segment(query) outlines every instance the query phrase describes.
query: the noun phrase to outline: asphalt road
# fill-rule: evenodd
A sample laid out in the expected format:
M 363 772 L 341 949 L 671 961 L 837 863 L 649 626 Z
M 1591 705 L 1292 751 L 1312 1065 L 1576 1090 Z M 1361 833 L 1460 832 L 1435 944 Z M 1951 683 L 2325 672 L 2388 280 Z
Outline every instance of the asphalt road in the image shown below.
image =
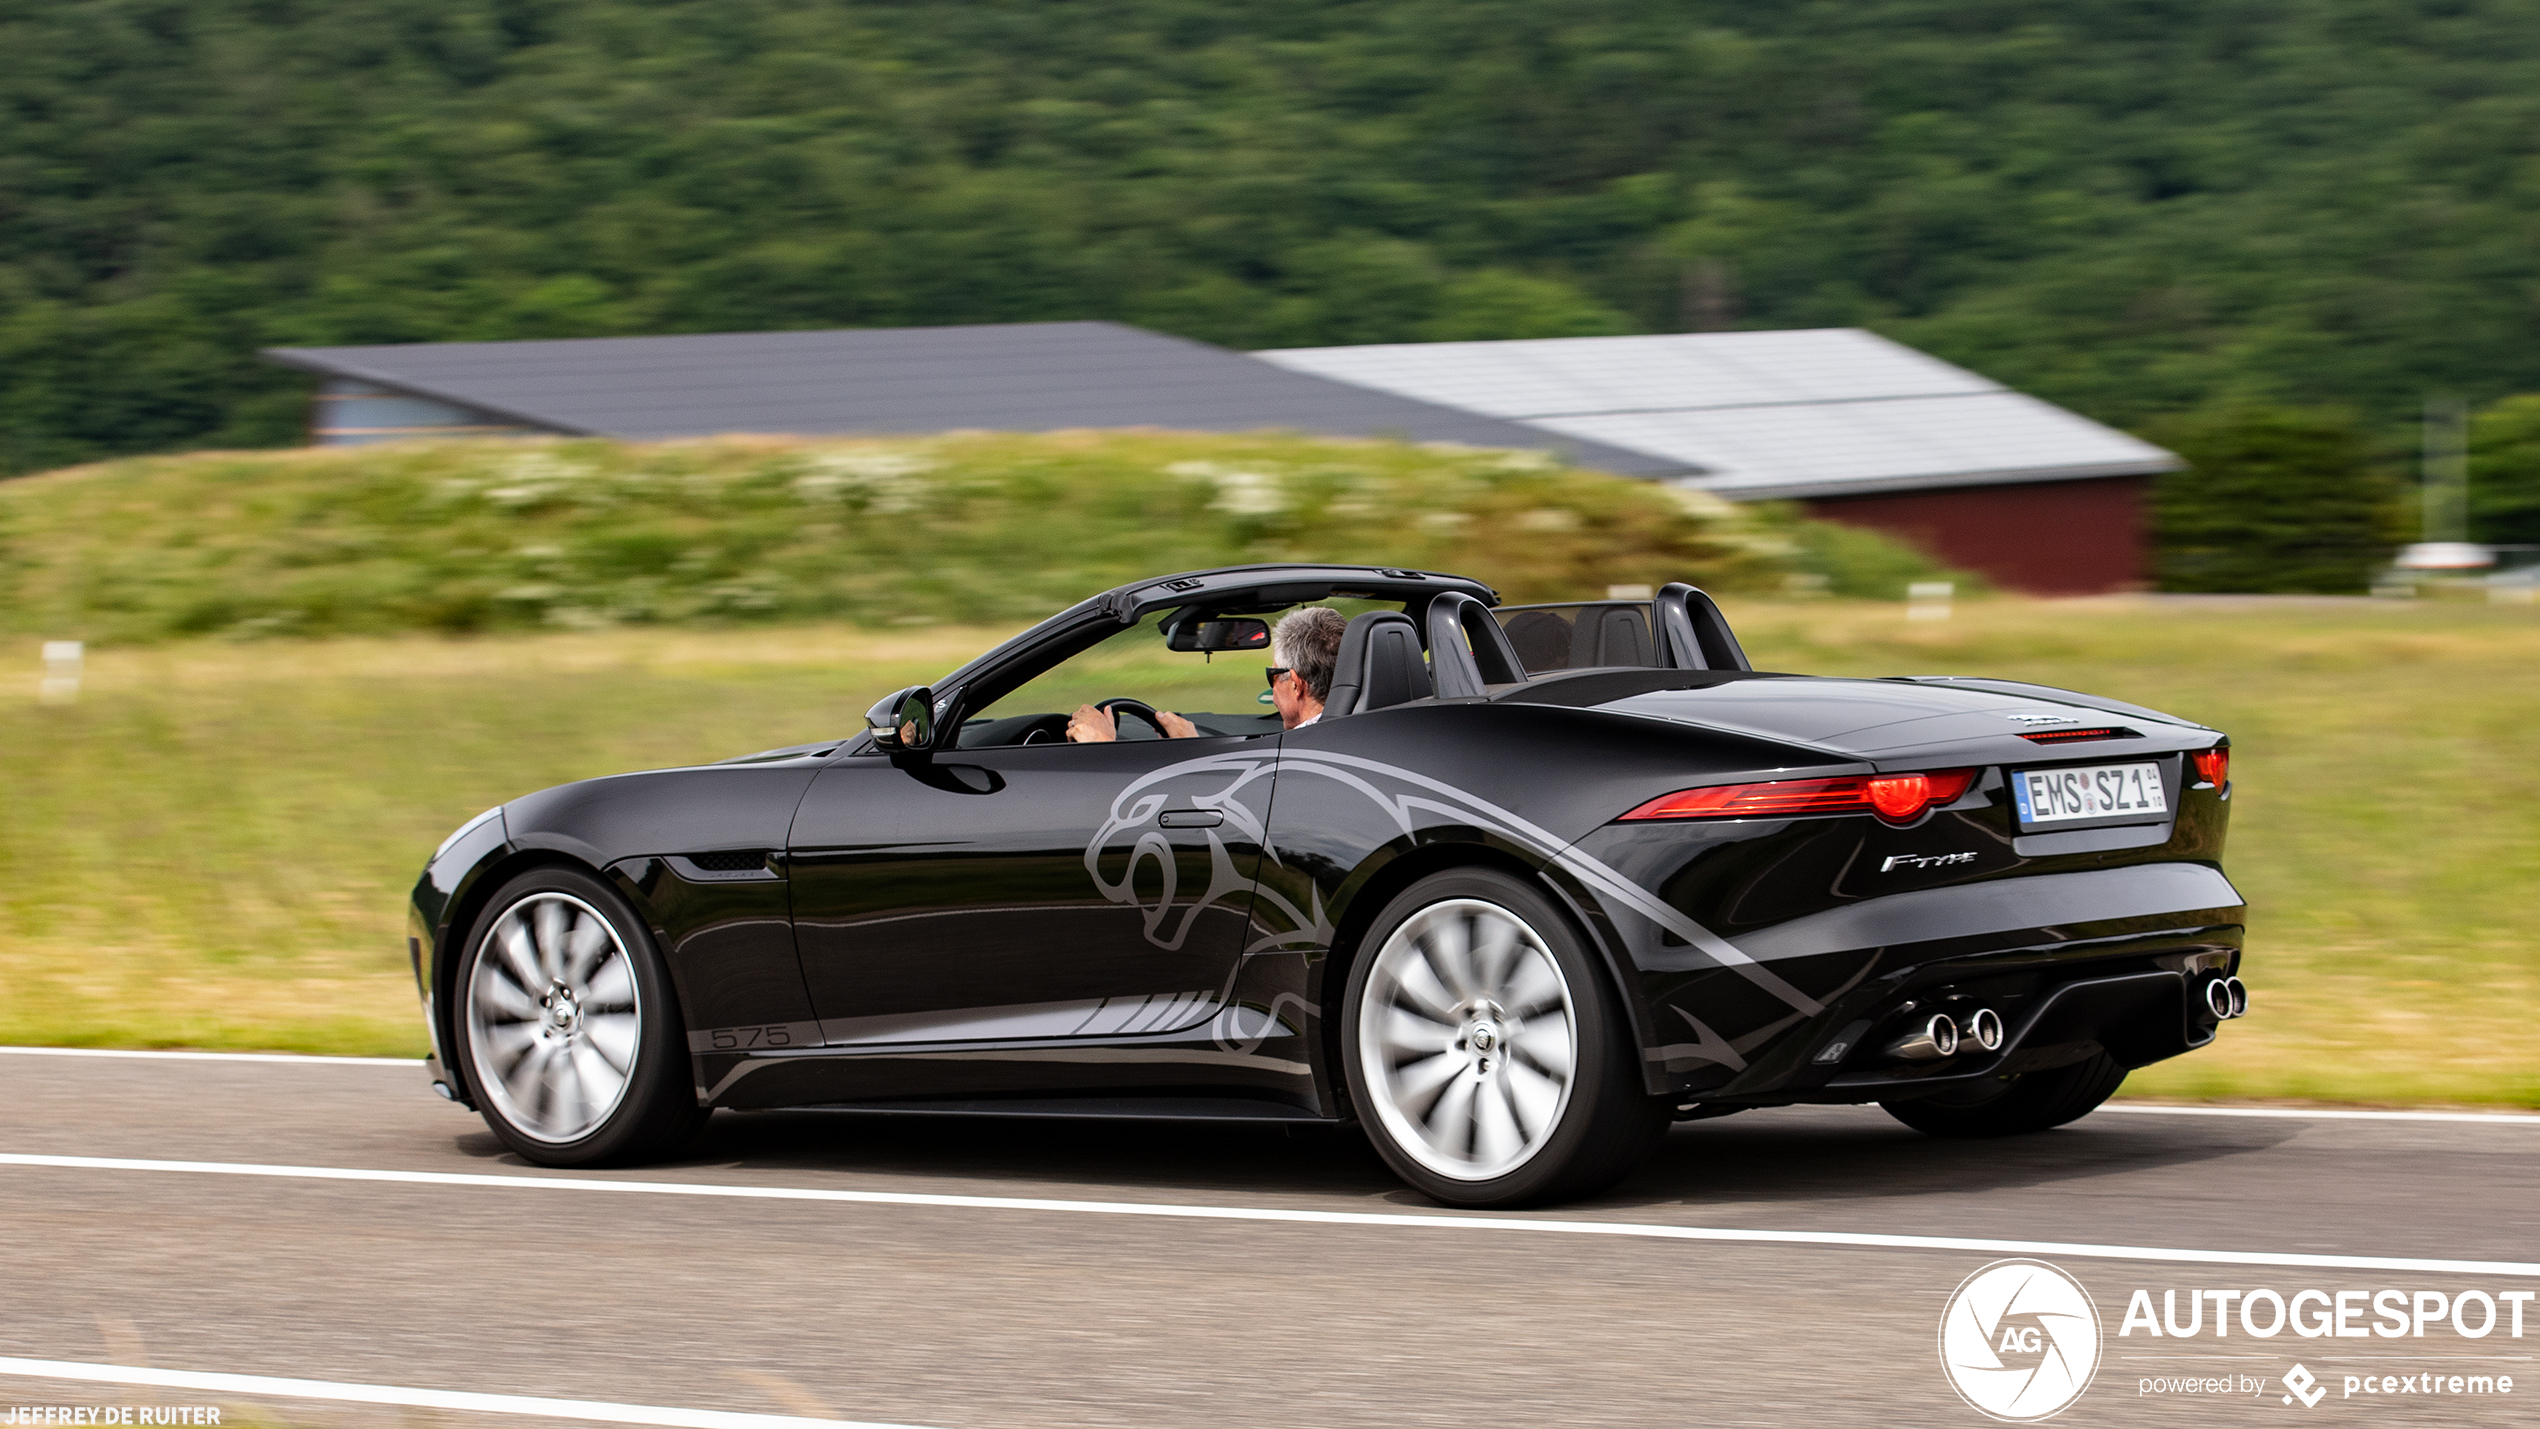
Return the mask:
M 564 1178 L 707 1189 L 700 1195 L 520 1184 L 559 1178 L 505 1154 L 474 1116 L 430 1096 L 416 1067 L 342 1062 L 0 1055 L 0 1425 L 14 1406 L 221 1407 L 223 1424 L 537 1425 L 516 1402 L 350 1404 L 335 1396 L 75 1381 L 26 1362 L 296 1378 L 347 1394 L 366 1388 L 603 1401 L 673 1410 L 656 1422 L 711 1423 L 703 1410 L 973 1429 L 1038 1426 L 1984 1425 L 1943 1373 L 1938 1328 L 1956 1287 L 1989 1262 L 2027 1253 L 2078 1278 L 2102 1322 L 2097 1375 L 2062 1425 L 2207 1424 L 2273 1419 L 2440 1424 L 2540 1422 L 2540 1304 L 2472 1339 L 2437 1310 L 2421 1334 L 2375 1337 L 2371 1291 L 2462 1302 L 2540 1287 L 2540 1117 L 2459 1121 L 2103 1112 L 2069 1129 L 2001 1143 L 1934 1142 L 1868 1109 L 1787 1109 L 1681 1126 L 1645 1170 L 1593 1203 L 1445 1225 L 1351 1137 L 1253 1128 L 723 1114 L 679 1163 Z M 2355 1336 L 2169 1336 L 2119 1329 L 2135 1290 L 2164 1290 L 2259 1289 L 2361 1292 Z M 2446 1393 L 2452 1376 L 2512 1376 L 2511 1393 Z M 2327 1392 L 2305 1406 L 2280 1381 L 2298 1360 Z M 764 1188 L 858 1193 L 879 1199 L 777 1199 Z M 1678 1239 L 1684 1227 L 1754 1233 L 1763 1239 Z M 355 1168 L 374 1179 L 321 1179 L 305 1168 Z

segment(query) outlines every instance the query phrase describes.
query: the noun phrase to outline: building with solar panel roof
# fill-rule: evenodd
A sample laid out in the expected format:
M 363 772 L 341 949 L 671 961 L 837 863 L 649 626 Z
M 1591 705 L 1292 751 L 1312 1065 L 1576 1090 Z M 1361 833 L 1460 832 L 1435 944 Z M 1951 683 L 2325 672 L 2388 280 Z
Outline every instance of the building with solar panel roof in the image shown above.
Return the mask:
M 732 434 L 874 435 L 1144 427 L 1226 433 L 1274 430 L 1329 436 L 1370 436 L 1555 452 L 1582 466 L 1634 476 L 1682 476 L 1685 467 L 1665 458 L 1264 363 L 1246 354 L 1115 323 L 1083 322 L 268 349 L 266 357 L 319 375 L 311 437 L 321 446 L 466 435 L 573 435 L 652 440 Z
M 267 357 L 318 374 L 312 439 L 330 445 L 453 435 L 597 435 L 636 440 L 742 433 L 810 435 L 1139 427 L 1220 432 L 1274 430 L 1549 450 L 1584 468 L 1682 483 L 1734 500 L 1792 499 L 1823 518 L 1880 529 L 2015 590 L 2063 594 L 2130 589 L 2149 572 L 2148 481 L 2180 463 L 2163 450 L 1868 332 L 1848 329 L 1378 345 L 1243 353 L 1104 321 L 271 350 Z
M 1628 450 L 1681 466 L 1679 480 L 1729 499 L 1797 500 L 1818 517 L 1882 530 L 2016 590 L 2058 594 L 2093 593 L 2139 586 L 2149 575 L 2149 482 L 2182 463 L 2157 447 L 1864 330 L 1828 329 L 1384 345 L 1268 351 L 1256 355 L 1270 364 Z

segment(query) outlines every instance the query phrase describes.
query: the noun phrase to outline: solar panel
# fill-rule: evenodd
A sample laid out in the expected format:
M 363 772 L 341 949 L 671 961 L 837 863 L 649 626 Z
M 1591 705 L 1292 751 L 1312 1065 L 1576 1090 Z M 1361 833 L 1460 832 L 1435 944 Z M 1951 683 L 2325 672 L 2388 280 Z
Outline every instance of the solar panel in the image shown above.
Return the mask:
M 1853 328 L 1289 349 L 1256 354 L 1286 369 L 1519 422 L 1544 430 L 1710 470 L 1698 484 L 1724 495 L 1792 497 L 1857 491 L 2145 473 L 2175 468 L 2177 459 L 2146 443 L 1883 337 Z
M 1477 447 L 1557 449 L 1584 466 L 1631 475 L 1680 476 L 1685 469 L 1641 451 L 1609 448 L 1500 420 L 1468 407 L 1430 403 L 1374 382 L 1345 382 L 1265 363 L 1240 353 L 1110 322 L 1063 322 L 911 329 L 839 330 L 269 350 L 281 362 L 553 431 L 646 439 L 748 432 L 810 435 L 1139 427 L 1218 432 L 1277 430 L 1450 442 Z

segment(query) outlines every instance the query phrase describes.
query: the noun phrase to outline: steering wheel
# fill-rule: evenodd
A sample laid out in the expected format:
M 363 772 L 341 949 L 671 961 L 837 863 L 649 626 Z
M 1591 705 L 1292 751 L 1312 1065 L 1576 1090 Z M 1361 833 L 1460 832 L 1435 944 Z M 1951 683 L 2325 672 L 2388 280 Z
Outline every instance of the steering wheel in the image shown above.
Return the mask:
M 1159 712 L 1146 702 L 1126 697 L 1116 697 L 1096 702 L 1093 707 L 1111 713 L 1116 721 L 1120 714 L 1133 715 L 1154 729 L 1157 738 L 1170 738 L 1169 733 L 1162 724 Z

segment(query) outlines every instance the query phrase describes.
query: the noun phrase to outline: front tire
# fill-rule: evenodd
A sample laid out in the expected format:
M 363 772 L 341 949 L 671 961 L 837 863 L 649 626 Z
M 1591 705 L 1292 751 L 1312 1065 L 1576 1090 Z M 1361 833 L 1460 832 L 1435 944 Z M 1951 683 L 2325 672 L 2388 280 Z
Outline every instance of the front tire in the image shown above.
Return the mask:
M 1931 1097 L 1882 1104 L 1889 1114 L 1908 1126 L 1934 1136 L 1957 1139 L 1976 1139 L 2028 1134 L 2063 1125 L 2088 1114 L 2115 1093 L 2128 1071 L 2102 1051 L 2088 1060 L 2060 1068 L 2020 1075 L 1976 1089 L 1938 1094 Z
M 498 890 L 472 932 L 457 984 L 456 1028 L 459 1054 L 488 1127 L 511 1149 L 537 1164 L 565 1167 L 641 1160 L 669 1153 L 693 1135 L 708 1114 L 694 1099 L 682 1019 L 665 969 L 640 919 L 613 889 L 579 870 L 543 867 L 518 876 Z
M 1602 970 L 1562 912 L 1530 884 L 1495 871 L 1459 870 L 1424 878 L 1390 902 L 1365 937 L 1344 991 L 1341 1058 L 1352 1103 L 1376 1150 L 1403 1179 L 1437 1201 L 1466 1207 L 1507 1207 L 1591 1194 L 1624 1177 L 1642 1161 L 1669 1125 L 1665 1103 L 1645 1094 L 1629 1023 Z

